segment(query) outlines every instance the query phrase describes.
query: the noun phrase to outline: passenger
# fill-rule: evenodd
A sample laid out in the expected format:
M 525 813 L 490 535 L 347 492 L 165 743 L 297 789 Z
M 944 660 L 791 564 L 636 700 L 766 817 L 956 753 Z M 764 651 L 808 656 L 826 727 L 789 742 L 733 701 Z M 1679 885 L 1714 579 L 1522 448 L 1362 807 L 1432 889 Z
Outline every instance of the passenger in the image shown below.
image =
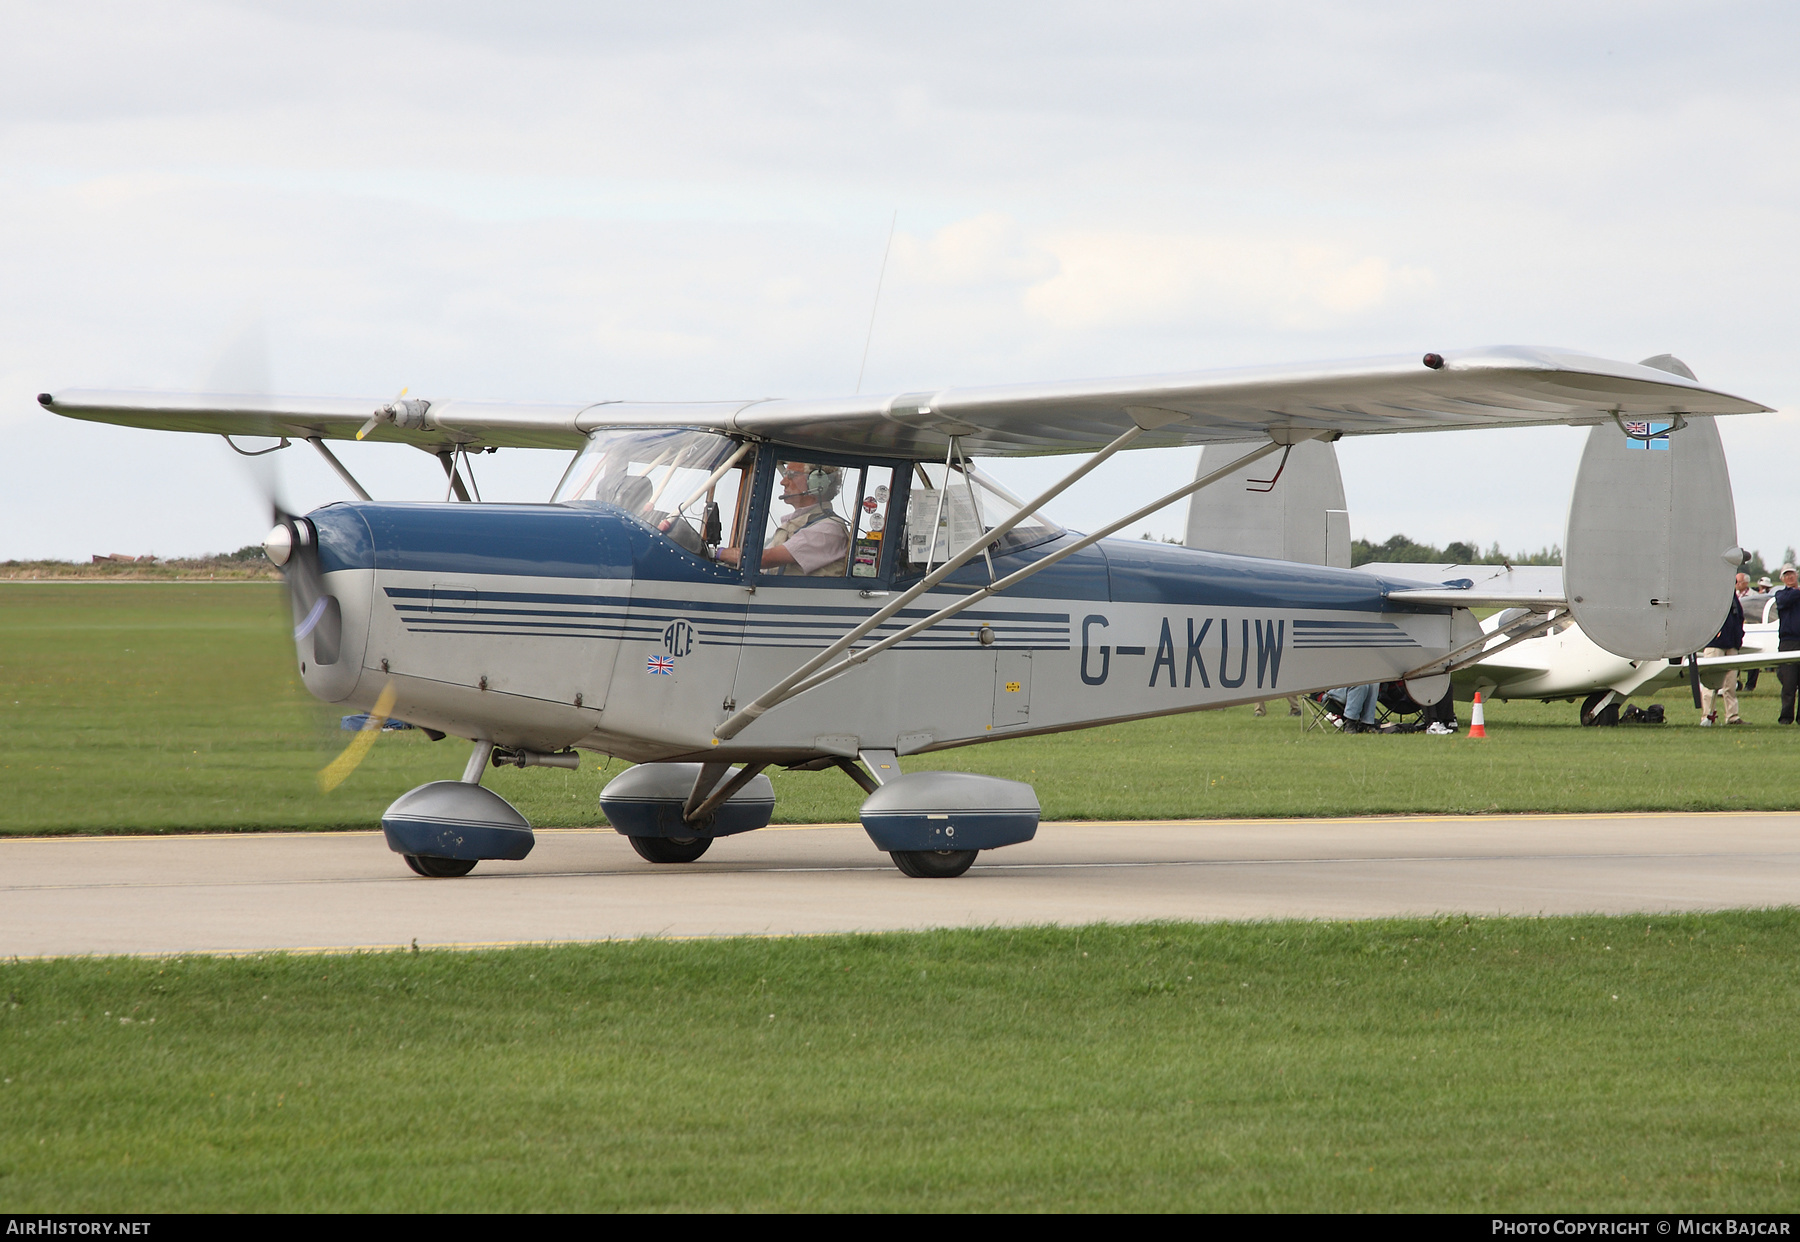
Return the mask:
M 794 510 L 780 522 L 761 554 L 761 573 L 794 576 L 842 577 L 846 575 L 849 546 L 849 525 L 829 506 L 842 487 L 842 469 L 791 461 L 781 465 L 782 501 Z M 718 561 L 733 566 L 741 564 L 741 547 L 719 548 Z
M 1736 688 L 1736 669 L 1725 670 L 1720 690 L 1713 691 L 1702 683 L 1699 688 L 1701 727 L 1709 727 L 1717 722 L 1717 710 L 1714 705 L 1715 697 L 1723 700 L 1727 725 L 1741 725 Z M 1740 654 L 1744 639 L 1744 612 L 1739 595 L 1734 590 L 1722 628 L 1701 654 L 1710 657 Z M 1748 583 L 1747 575 L 1739 574 L 1739 582 Z
M 1784 563 L 1779 571 L 1783 587 L 1776 591 L 1774 597 L 1779 620 L 1778 629 L 1778 650 L 1783 651 L 1800 650 L 1800 574 L 1793 563 Z M 1796 716 L 1796 696 L 1800 689 L 1800 664 L 1791 663 L 1780 666 L 1781 704 L 1778 724 L 1794 724 Z

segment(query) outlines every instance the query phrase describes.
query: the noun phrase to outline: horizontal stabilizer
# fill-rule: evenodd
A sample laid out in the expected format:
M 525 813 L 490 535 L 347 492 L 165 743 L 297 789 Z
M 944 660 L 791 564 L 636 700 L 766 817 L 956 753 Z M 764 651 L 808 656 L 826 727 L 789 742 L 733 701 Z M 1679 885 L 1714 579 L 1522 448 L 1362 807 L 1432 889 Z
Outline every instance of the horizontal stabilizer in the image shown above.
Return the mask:
M 1523 566 L 1392 563 L 1368 563 L 1355 568 L 1389 581 L 1406 584 L 1389 589 L 1388 598 L 1397 602 L 1464 607 L 1524 607 L 1536 609 L 1565 606 L 1562 567 L 1553 566 Z

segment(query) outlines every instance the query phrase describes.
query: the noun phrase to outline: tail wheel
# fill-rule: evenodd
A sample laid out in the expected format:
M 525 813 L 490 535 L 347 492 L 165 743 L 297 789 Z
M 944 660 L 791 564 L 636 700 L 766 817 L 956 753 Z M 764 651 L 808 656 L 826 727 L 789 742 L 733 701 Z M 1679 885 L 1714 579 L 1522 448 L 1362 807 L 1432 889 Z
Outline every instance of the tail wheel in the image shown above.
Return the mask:
M 693 862 L 704 855 L 712 842 L 712 837 L 677 838 L 673 837 L 629 836 L 629 840 L 634 850 L 647 861 L 660 864 Z
M 1584 726 L 1617 726 L 1619 718 L 1619 704 L 1616 700 L 1597 712 L 1595 709 L 1610 692 L 1604 691 L 1597 691 L 1586 698 L 1582 705 L 1580 713 L 1580 723 Z
M 974 862 L 979 850 L 940 850 L 936 851 L 891 851 L 890 856 L 901 873 L 914 878 L 953 878 L 964 874 Z
M 417 855 L 404 855 L 404 860 L 411 869 L 419 875 L 434 878 L 452 878 L 464 876 L 471 872 L 476 865 L 476 861 Z

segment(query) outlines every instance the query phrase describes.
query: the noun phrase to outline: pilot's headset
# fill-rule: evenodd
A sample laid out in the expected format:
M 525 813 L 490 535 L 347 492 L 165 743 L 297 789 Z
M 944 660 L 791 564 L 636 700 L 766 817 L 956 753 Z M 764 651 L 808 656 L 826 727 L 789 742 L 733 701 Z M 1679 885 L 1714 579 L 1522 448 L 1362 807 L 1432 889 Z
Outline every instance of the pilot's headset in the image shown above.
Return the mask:
M 841 493 L 843 472 L 841 467 L 801 463 L 791 463 L 796 466 L 805 465 L 807 486 L 804 494 L 812 496 L 821 504 L 827 504 Z

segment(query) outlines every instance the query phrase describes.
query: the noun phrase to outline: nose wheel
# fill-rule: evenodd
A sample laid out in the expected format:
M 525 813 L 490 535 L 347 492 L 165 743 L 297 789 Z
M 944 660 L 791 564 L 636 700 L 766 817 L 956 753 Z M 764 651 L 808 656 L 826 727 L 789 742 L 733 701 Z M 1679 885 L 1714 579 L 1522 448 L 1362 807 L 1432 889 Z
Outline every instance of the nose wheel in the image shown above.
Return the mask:
M 912 878 L 953 878 L 964 874 L 975 860 L 979 850 L 937 850 L 933 851 L 890 851 L 890 857 L 902 873 Z
M 469 874 L 476 865 L 476 860 L 466 860 L 408 854 L 403 857 L 409 868 L 419 875 L 432 878 L 454 878 Z

